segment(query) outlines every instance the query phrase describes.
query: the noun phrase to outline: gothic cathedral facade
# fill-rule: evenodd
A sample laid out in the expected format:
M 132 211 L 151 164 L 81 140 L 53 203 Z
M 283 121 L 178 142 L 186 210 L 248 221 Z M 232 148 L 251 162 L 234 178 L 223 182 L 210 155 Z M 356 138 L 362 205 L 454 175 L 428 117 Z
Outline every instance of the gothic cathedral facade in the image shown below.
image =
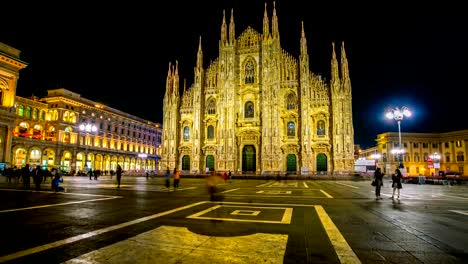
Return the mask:
M 194 76 L 193 84 L 187 89 L 184 81 L 183 93 L 179 94 L 179 81 L 178 64 L 169 65 L 163 109 L 163 132 L 161 160 L 161 169 L 177 169 L 193 173 L 202 173 L 208 170 L 250 173 L 289 172 L 325 173 L 348 172 L 354 169 L 354 134 L 352 116 L 352 98 L 348 64 L 343 44 L 341 45 L 340 64 L 338 62 L 333 44 L 331 63 L 331 79 L 329 83 L 309 70 L 309 61 L 306 38 L 303 24 L 300 42 L 300 54 L 298 60 L 281 48 L 276 11 L 274 6 L 270 24 L 266 5 L 263 21 L 263 34 L 249 27 L 237 38 L 232 10 L 228 27 L 224 13 L 219 44 L 219 57 L 206 68 L 203 67 L 203 52 L 200 38 Z

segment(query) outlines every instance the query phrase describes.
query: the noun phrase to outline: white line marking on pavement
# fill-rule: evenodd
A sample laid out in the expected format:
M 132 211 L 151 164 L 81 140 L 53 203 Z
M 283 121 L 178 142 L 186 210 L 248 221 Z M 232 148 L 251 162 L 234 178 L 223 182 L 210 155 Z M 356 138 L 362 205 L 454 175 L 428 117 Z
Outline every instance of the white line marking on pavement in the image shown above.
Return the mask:
M 321 189 L 319 190 L 328 198 L 333 198 L 333 196 L 332 196 L 323 190 Z
M 353 188 L 359 189 L 360 188 L 352 185 L 350 185 L 346 184 L 337 182 L 334 183 L 341 185 L 342 185 Z
M 289 195 L 286 197 L 290 198 L 294 198 L 313 199 L 325 199 L 334 198 L 332 197 L 326 197 L 320 196 L 322 197 L 312 196 L 295 196 Z M 230 197 L 259 197 L 259 195 L 242 195 L 228 194 L 225 196 Z M 279 196 L 281 195 L 263 195 L 260 197 L 264 198 L 265 197 L 280 198 L 284 198 L 285 196 L 286 195 Z
M 239 188 L 234 188 L 236 189 L 232 189 L 221 192 L 221 193 L 225 193 L 237 190 L 241 189 Z
M 106 200 L 114 199 L 119 198 L 124 198 L 122 197 L 109 197 L 105 198 L 101 198 L 97 199 L 85 200 L 69 202 L 64 203 L 52 204 L 37 206 L 22 208 L 11 209 L 5 210 L 0 211 L 0 213 L 4 213 L 9 212 L 26 210 L 42 208 L 58 206 L 73 204 L 76 204 L 90 202 Z
M 307 182 L 303 182 L 303 184 L 305 188 L 309 188 L 309 186 L 305 183 Z
M 203 204 L 208 202 L 206 201 L 202 201 L 185 206 L 177 208 L 167 211 L 148 216 L 123 223 L 93 231 L 83 234 L 61 240 L 57 241 L 47 244 L 24 250 L 0 257 L 0 262 L 4 262 L 39 252 L 71 243 L 84 239 L 95 236 L 112 231 L 132 225 L 136 224 L 170 214 L 179 211 L 183 210 Z
M 253 205 L 260 205 L 277 206 L 283 206 L 281 207 L 288 206 L 292 206 L 309 207 L 313 207 L 316 205 L 304 204 L 282 204 L 264 203 L 255 203 L 237 202 L 228 202 L 222 201 L 224 202 L 210 202 L 213 203 L 230 204 L 241 204 L 246 205 L 244 204 Z
M 28 190 L 20 189 L 0 189 L 2 191 L 15 191 L 24 192 L 43 193 L 50 193 L 64 195 L 71 195 L 86 196 L 105 197 L 118 197 L 116 196 L 103 195 L 95 194 L 79 193 L 63 192 L 45 191 Z
M 467 215 L 468 217 L 468 211 L 453 210 L 449 210 L 449 211 L 454 212 L 460 214 Z
M 217 205 L 186 217 L 187 218 L 195 219 L 212 220 L 232 221 L 237 222 L 249 222 L 262 223 L 285 224 L 289 224 L 291 223 L 293 208 L 279 207 L 264 207 L 242 206 L 233 206 L 221 205 Z M 222 207 L 247 208 L 252 208 L 284 210 L 284 213 L 281 221 L 265 220 L 243 219 L 230 218 L 216 217 L 202 217 L 207 213 Z
M 255 187 L 261 187 L 265 186 L 269 184 L 274 184 L 270 182 L 269 182 L 262 184 Z
M 325 211 L 323 207 L 319 205 L 315 205 L 315 209 L 325 230 L 336 253 L 341 263 L 355 263 L 357 264 L 361 262 L 338 229 L 331 219 Z

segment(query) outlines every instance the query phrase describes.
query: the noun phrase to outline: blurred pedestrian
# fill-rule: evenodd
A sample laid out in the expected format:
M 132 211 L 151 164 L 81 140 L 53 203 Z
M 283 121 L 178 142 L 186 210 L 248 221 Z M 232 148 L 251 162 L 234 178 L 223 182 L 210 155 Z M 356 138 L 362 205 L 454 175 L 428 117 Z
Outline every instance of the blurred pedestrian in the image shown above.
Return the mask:
M 383 178 L 384 174 L 381 172 L 381 168 L 377 168 L 374 174 L 375 190 L 376 200 L 382 199 L 380 194 L 381 188 L 383 185 Z
M 165 175 L 165 186 L 169 191 L 170 183 L 171 174 L 169 169 L 167 169 Z
M 55 174 L 54 178 L 52 181 L 51 186 L 52 190 L 56 192 L 60 192 L 61 191 L 66 192 L 66 189 L 60 186 L 59 187 L 60 183 L 63 183 L 63 179 L 61 173 L 60 174 L 56 168 L 53 168 L 52 171 L 53 174 Z
M 121 180 L 121 178 L 123 171 L 120 165 L 117 165 L 116 173 L 117 183 L 117 188 L 120 188 Z
M 40 188 L 43 178 L 43 171 L 39 165 L 37 165 L 33 172 L 33 180 L 36 187 L 35 189 L 38 191 L 40 190 Z
M 401 171 L 397 168 L 395 171 L 395 174 L 392 175 L 392 183 L 393 193 L 391 199 L 394 199 L 395 193 L 396 190 L 397 192 L 397 200 L 401 199 L 400 198 L 400 189 L 402 189 L 402 182 L 401 184 L 402 175 Z
M 173 176 L 173 180 L 174 192 L 179 187 L 180 177 L 180 171 L 178 171 L 175 167 L 174 169 Z

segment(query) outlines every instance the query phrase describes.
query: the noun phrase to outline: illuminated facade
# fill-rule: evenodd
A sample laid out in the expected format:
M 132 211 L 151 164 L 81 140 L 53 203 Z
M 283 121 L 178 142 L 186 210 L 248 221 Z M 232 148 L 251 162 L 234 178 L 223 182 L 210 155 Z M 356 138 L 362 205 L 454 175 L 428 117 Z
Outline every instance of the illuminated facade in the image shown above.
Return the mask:
M 462 130 L 443 133 L 401 133 L 401 137 L 403 150 L 403 163 L 408 175 L 413 176 L 423 175 L 424 176 L 437 175 L 439 171 L 452 172 L 456 172 L 464 176 L 468 176 L 468 160 L 465 158 L 468 152 L 468 130 Z M 370 159 L 371 155 L 380 153 L 380 157 L 377 161 L 377 166 L 381 167 L 386 173 L 393 173 L 398 166 L 398 159 L 396 155 L 392 153 L 392 150 L 397 149 L 399 144 L 398 132 L 389 132 L 376 135 L 377 146 L 360 151 L 360 157 Z M 437 155 L 441 156 L 438 160 L 433 157 Z M 432 164 L 427 159 L 432 156 Z M 438 169 L 436 163 L 440 163 Z
M 138 173 L 147 170 L 157 170 L 159 158 L 158 151 L 161 141 L 161 129 L 159 124 L 148 121 L 118 110 L 87 99 L 74 92 L 61 88 L 61 89 L 48 90 L 48 95 L 43 98 L 34 97 L 30 98 L 16 97 L 12 149 L 12 166 L 23 167 L 26 163 L 35 166 L 59 167 L 65 171 L 81 171 L 85 169 L 108 171 L 116 169 L 118 163 L 125 171 Z
M 14 128 L 15 112 L 14 106 L 16 91 L 17 81 L 19 77 L 19 71 L 27 66 L 27 63 L 20 60 L 20 51 L 3 43 L 0 43 L 0 170 L 5 166 L 10 164 L 11 160 L 12 132 Z
M 202 172 L 207 169 L 252 172 L 276 172 L 289 171 L 294 172 L 305 171 L 309 173 L 322 172 L 345 172 L 353 170 L 354 160 L 354 134 L 352 118 L 352 99 L 350 78 L 344 46 L 341 45 L 341 63 L 336 59 L 334 43 L 331 53 L 331 81 L 327 83 L 319 76 L 309 71 L 309 61 L 306 38 L 303 25 L 300 41 L 300 54 L 298 59 L 281 48 L 276 11 L 274 6 L 271 21 L 265 6 L 262 34 L 249 27 L 236 38 L 233 11 L 228 27 L 224 13 L 221 28 L 221 36 L 219 42 L 219 57 L 210 63 L 207 68 L 203 68 L 203 52 L 200 38 L 193 84 L 187 89 L 184 82 L 183 93 L 179 94 L 179 81 L 178 64 L 169 65 L 164 103 L 163 137 L 161 168 L 176 168 L 193 173 Z

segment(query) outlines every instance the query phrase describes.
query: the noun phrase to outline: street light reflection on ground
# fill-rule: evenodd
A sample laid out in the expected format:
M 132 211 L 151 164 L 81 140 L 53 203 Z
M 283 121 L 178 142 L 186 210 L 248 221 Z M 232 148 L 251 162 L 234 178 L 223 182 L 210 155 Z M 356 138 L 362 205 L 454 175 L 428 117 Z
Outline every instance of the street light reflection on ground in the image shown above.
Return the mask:
M 399 168 L 404 168 L 403 163 L 402 156 L 403 150 L 401 142 L 401 122 L 404 118 L 405 117 L 410 117 L 412 114 L 410 110 L 405 106 L 404 106 L 400 108 L 399 107 L 387 109 L 385 115 L 387 119 L 392 119 L 396 121 L 397 121 L 398 126 L 399 144 L 398 150 L 395 150 L 395 153 L 392 149 L 392 153 L 393 153 L 398 155 L 399 163 Z

